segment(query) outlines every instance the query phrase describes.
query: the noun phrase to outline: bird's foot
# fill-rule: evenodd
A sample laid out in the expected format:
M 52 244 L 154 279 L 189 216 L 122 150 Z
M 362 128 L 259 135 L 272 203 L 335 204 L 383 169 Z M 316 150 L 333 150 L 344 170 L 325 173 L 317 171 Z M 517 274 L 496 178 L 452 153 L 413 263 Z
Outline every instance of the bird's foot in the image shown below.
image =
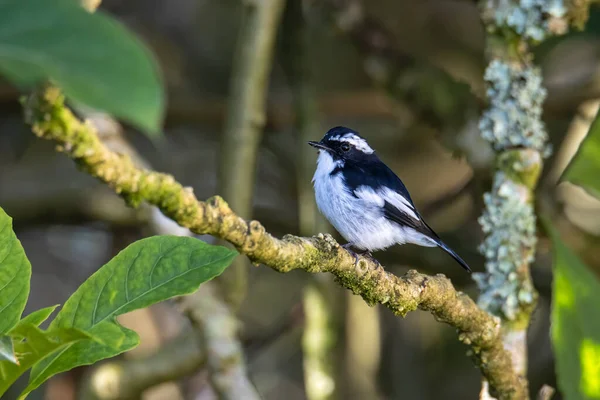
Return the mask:
M 343 248 L 354 257 L 355 260 L 354 265 L 356 268 L 356 264 L 357 266 L 359 260 L 358 255 L 356 251 L 354 251 L 352 243 L 347 243 L 341 246 Z
M 366 252 L 362 253 L 363 256 L 369 259 L 376 265 L 377 269 L 383 268 L 380 262 L 375 258 L 374 257 L 370 251 L 364 251 Z
M 352 243 L 348 243 L 344 245 L 341 246 L 352 255 L 354 256 L 355 260 L 355 266 L 357 265 L 359 260 L 358 256 L 360 255 L 369 259 L 376 265 L 377 269 L 382 268 L 381 264 L 378 260 L 374 258 L 370 251 L 366 250 L 360 251 L 356 251 L 353 247 Z

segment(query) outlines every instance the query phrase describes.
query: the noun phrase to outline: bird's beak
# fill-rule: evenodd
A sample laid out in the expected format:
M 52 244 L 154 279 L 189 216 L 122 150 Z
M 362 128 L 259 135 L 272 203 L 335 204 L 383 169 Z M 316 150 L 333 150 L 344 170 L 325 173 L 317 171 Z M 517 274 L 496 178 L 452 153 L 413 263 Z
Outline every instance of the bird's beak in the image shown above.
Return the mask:
M 311 141 L 309 141 L 308 144 L 318 149 L 327 150 L 325 151 L 330 151 L 332 150 L 328 147 L 324 145 L 319 142 Z

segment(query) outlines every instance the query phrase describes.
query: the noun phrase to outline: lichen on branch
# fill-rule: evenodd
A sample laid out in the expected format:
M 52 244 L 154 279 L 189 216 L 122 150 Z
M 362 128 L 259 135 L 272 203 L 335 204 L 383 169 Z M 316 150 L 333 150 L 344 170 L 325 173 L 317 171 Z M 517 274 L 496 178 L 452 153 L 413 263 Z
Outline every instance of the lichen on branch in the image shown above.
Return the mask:
M 546 90 L 542 85 L 542 77 L 539 69 L 527 64 L 522 65 L 497 59 L 493 59 L 489 64 L 485 72 L 484 79 L 488 85 L 487 94 L 489 101 L 489 108 L 483 113 L 479 126 L 483 138 L 490 142 L 495 150 L 500 151 L 517 147 L 523 147 L 536 149 L 545 155 L 549 155 L 551 149 L 548 143 L 548 136 L 541 118 L 543 111 L 542 106 L 547 94 Z
M 533 261 L 535 246 L 537 242 L 535 225 L 536 221 L 531 200 L 531 194 L 524 190 L 520 185 L 509 179 L 503 171 L 497 171 L 494 177 L 492 190 L 484 195 L 485 210 L 479 220 L 486 237 L 480 248 L 481 252 L 485 256 L 487 273 L 476 273 L 474 278 L 482 291 L 478 304 L 485 309 L 510 321 L 515 320 L 524 309 L 531 311 L 536 295 L 528 273 L 527 266 Z
M 418 308 L 430 312 L 438 321 L 448 323 L 457 329 L 461 341 L 470 346 L 474 360 L 489 383 L 493 394 L 500 399 L 526 399 L 525 385 L 513 370 L 510 355 L 504 348 L 501 340 L 499 320 L 482 310 L 466 295 L 455 290 L 451 282 L 444 275 L 428 276 L 412 270 L 399 278 L 362 257 L 355 265 L 354 258 L 329 235 L 320 235 L 310 238 L 287 235 L 282 239 L 272 237 L 258 221 L 246 221 L 234 213 L 223 199 L 216 196 L 204 202 L 197 199 L 191 188 L 183 187 L 171 175 L 140 169 L 126 156 L 112 152 L 99 140 L 92 125 L 78 120 L 64 104 L 64 98 L 58 89 L 51 87 L 30 96 L 24 101 L 26 122 L 30 124 L 34 133 L 41 138 L 53 141 L 58 149 L 74 160 L 80 169 L 106 183 L 118 193 L 130 204 L 135 206 L 144 201 L 156 206 L 167 216 L 198 234 L 209 234 L 228 241 L 255 264 L 263 264 L 279 272 L 301 269 L 311 273 L 328 272 L 344 287 L 359 295 L 370 305 L 383 304 L 396 314 L 403 315 Z
M 553 22 L 563 18 L 567 13 L 567 9 L 564 4 L 563 0 L 484 0 L 484 12 L 483 17 L 492 25 L 499 28 L 508 28 L 512 30 L 520 37 L 527 40 L 540 41 L 544 39 L 555 32 L 557 26 Z
M 532 282 L 529 267 L 534 258 L 536 242 L 536 218 L 533 206 L 534 190 L 540 174 L 543 160 L 551 151 L 542 117 L 542 108 L 546 95 L 540 71 L 533 63 L 529 45 L 566 30 L 564 17 L 567 12 L 563 0 L 482 0 L 482 18 L 488 33 L 486 49 L 489 61 L 484 77 L 487 85 L 488 108 L 484 111 L 479 124 L 482 137 L 489 142 L 497 154 L 497 164 L 491 191 L 484 195 L 485 210 L 479 219 L 485 238 L 479 249 L 486 259 L 486 273 L 473 274 L 481 292 L 479 306 L 502 319 L 502 331 L 505 348 L 511 353 L 514 370 L 527 388 L 527 349 L 526 332 L 537 298 Z M 497 397 L 484 381 L 481 398 Z

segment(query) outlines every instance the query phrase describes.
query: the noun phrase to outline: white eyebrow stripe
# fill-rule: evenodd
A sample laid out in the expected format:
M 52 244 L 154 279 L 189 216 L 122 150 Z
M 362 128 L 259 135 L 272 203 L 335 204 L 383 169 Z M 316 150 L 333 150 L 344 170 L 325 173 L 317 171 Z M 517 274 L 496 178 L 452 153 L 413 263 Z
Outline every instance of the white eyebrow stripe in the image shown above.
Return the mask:
M 376 190 L 368 186 L 360 186 L 353 192 L 357 197 L 367 202 L 377 205 L 379 207 L 383 207 L 387 201 L 388 202 L 400 211 L 408 215 L 415 220 L 420 220 L 413 207 L 408 200 L 398 193 L 388 188 L 384 188 Z
M 351 133 L 343 135 L 338 135 L 330 137 L 329 140 L 336 141 L 345 142 L 352 145 L 357 149 L 367 154 L 372 154 L 374 151 L 363 138 Z

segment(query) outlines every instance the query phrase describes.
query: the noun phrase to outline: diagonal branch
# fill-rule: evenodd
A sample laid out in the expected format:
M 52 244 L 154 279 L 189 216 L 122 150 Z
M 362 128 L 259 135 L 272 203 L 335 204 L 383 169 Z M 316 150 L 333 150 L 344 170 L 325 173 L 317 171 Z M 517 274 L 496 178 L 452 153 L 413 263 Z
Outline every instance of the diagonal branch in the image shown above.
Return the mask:
M 432 313 L 437 320 L 454 326 L 458 331 L 460 340 L 470 346 L 476 363 L 490 384 L 493 394 L 500 399 L 526 399 L 525 385 L 513 371 L 510 355 L 503 349 L 498 319 L 480 309 L 467 295 L 456 291 L 449 280 L 444 275 L 428 276 L 411 270 L 401 278 L 385 271 L 362 257 L 356 266 L 353 258 L 328 235 L 305 238 L 287 235 L 282 240 L 272 237 L 258 221 L 246 221 L 235 214 L 223 199 L 216 196 L 204 202 L 197 199 L 190 188 L 183 187 L 172 176 L 137 168 L 128 157 L 110 151 L 98 138 L 91 124 L 78 120 L 64 104 L 64 98 L 57 88 L 49 88 L 29 97 L 24 103 L 26 120 L 32 127 L 34 133 L 41 138 L 55 142 L 58 150 L 66 153 L 85 172 L 108 184 L 133 207 L 145 201 L 160 208 L 163 213 L 181 225 L 199 234 L 210 234 L 228 241 L 255 264 L 264 264 L 279 272 L 301 269 L 311 273 L 328 272 L 334 275 L 339 283 L 361 297 L 369 304 L 383 304 L 396 314 L 403 315 L 418 308 Z

